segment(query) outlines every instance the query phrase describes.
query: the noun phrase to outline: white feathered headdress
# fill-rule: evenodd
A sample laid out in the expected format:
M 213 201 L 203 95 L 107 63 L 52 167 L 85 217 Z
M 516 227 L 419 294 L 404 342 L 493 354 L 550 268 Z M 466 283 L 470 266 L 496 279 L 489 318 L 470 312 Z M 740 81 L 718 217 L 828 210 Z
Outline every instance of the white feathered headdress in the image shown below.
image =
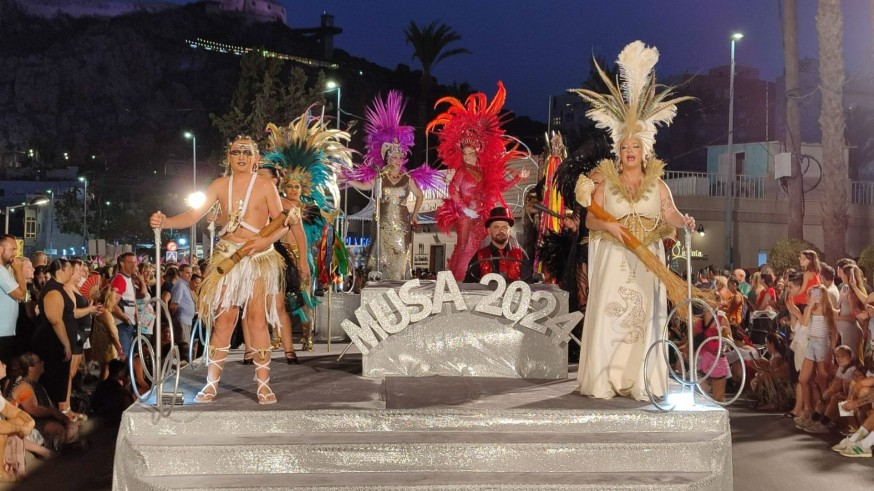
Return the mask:
M 601 78 L 608 88 L 609 93 L 603 95 L 587 89 L 569 89 L 591 104 L 591 109 L 585 114 L 596 123 L 596 127 L 609 130 L 614 143 L 613 150 L 618 157 L 620 142 L 631 137 L 636 137 L 641 141 L 645 156 L 651 156 L 657 127 L 669 125 L 676 114 L 676 104 L 694 98 L 685 96 L 667 100 L 673 93 L 674 87 L 666 87 L 661 93 L 656 93 L 657 86 L 654 74 L 654 67 L 660 57 L 656 47 L 647 47 L 642 41 L 634 41 L 626 46 L 616 59 L 620 69 L 619 77 L 621 81 L 613 82 L 595 60 L 594 64 Z

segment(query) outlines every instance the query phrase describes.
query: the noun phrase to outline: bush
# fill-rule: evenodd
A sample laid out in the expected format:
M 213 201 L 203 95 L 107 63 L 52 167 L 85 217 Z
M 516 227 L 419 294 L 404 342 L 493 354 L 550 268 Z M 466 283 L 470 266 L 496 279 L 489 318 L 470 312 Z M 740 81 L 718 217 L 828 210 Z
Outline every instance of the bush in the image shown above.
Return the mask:
M 819 256 L 820 260 L 824 257 L 823 253 L 816 247 L 812 244 L 806 241 L 795 239 L 785 239 L 777 241 L 769 252 L 768 257 L 768 264 L 772 266 L 777 274 L 791 267 L 797 269 L 800 267 L 798 258 L 802 250 L 815 250 Z
M 858 261 L 858 264 L 862 269 L 865 273 L 865 277 L 868 278 L 870 274 L 874 274 L 874 243 L 865 247 L 860 254 Z

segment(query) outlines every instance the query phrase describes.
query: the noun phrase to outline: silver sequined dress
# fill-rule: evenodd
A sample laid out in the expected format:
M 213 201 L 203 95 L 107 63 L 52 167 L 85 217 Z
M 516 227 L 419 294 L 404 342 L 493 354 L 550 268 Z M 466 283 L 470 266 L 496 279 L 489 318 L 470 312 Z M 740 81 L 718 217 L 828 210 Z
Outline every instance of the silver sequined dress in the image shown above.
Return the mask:
M 387 176 L 382 179 L 382 187 L 379 216 L 373 223 L 372 236 L 375 242 L 376 238 L 375 226 L 379 226 L 379 269 L 384 280 L 404 280 L 411 279 L 411 214 L 407 207 L 407 202 L 410 192 L 410 176 L 404 173 L 396 183 Z M 368 268 L 375 271 L 376 267 L 374 259 L 377 249 L 374 244 L 371 248 L 368 263 Z

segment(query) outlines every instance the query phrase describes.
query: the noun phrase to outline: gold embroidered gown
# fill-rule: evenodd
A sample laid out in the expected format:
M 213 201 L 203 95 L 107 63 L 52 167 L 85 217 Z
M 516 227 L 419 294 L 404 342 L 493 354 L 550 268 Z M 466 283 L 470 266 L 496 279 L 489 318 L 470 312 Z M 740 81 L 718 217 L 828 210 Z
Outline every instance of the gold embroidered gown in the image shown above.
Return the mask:
M 597 398 L 609 398 L 619 395 L 641 400 L 649 400 L 644 381 L 649 378 L 650 390 L 657 396 L 664 395 L 667 385 L 667 366 L 662 349 L 649 357 L 649 373 L 644 374 L 644 359 L 653 342 L 661 338 L 667 317 L 666 291 L 660 281 L 641 263 L 637 257 L 606 232 L 591 232 L 588 252 L 589 294 L 584 324 L 578 378 L 581 394 Z M 673 228 L 666 224 L 662 216 L 659 184 L 663 163 L 656 161 L 648 163 L 648 168 L 636 200 L 626 193 L 612 162 L 600 165 L 605 177 L 604 209 L 621 222 L 654 253 L 664 261 L 665 253 L 662 238 L 673 234 Z
M 387 175 L 381 179 L 382 186 L 378 220 L 373 221 L 372 238 L 376 240 L 375 227 L 379 226 L 379 258 L 373 257 L 378 253 L 374 242 L 371 247 L 368 262 L 368 269 L 376 270 L 375 260 L 379 260 L 379 269 L 382 273 L 383 280 L 404 280 L 411 279 L 411 246 L 412 242 L 411 223 L 411 214 L 406 206 L 410 193 L 410 178 L 408 174 L 402 174 L 398 180 L 394 181 Z

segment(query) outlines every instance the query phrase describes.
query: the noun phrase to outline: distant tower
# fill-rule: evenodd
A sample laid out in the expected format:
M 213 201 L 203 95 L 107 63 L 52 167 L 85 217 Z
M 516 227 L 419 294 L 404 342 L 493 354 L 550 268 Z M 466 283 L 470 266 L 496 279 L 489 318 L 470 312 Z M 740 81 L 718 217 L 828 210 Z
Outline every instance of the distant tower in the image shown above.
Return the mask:
M 324 12 L 321 16 L 321 40 L 323 47 L 323 56 L 325 60 L 333 60 L 333 39 L 335 34 L 334 23 L 334 16 Z

